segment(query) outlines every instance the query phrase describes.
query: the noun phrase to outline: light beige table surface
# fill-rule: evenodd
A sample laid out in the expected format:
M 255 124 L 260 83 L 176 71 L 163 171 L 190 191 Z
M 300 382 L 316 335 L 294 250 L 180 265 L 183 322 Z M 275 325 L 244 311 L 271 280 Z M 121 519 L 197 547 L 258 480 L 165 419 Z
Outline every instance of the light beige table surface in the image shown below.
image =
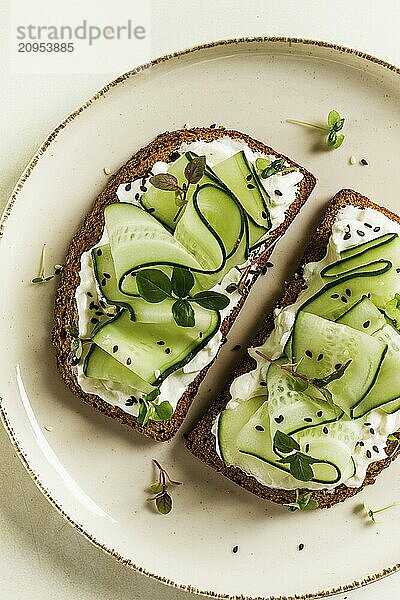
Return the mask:
M 143 55 L 148 59 L 197 44 L 223 38 L 259 35 L 280 35 L 319 39 L 357 48 L 400 66 L 400 5 L 398 0 L 282 0 L 275 2 L 260 0 L 131 0 L 63 2 L 72 15 L 86 7 L 88 19 L 95 20 L 97 10 L 110 17 L 110 22 L 123 22 L 132 15 L 139 24 L 141 17 L 148 24 L 146 41 L 141 48 L 141 56 L 118 56 L 118 45 L 111 46 L 104 62 L 108 72 L 82 73 L 76 64 L 71 74 L 42 72 L 18 73 L 14 65 L 7 60 L 15 40 L 15 32 L 11 33 L 11 1 L 19 14 L 29 2 L 24 0 L 2 0 L 0 4 L 0 67 L 2 106 L 0 121 L 0 173 L 0 208 L 4 204 L 25 165 L 44 137 L 57 123 L 110 79 L 143 61 Z M 148 600 L 153 599 L 178 600 L 195 596 L 162 585 L 126 568 L 90 544 L 55 511 L 40 493 L 19 461 L 4 431 L 0 427 L 0 600 L 99 600 Z M 339 596 L 340 600 L 394 599 L 400 597 L 400 573 L 366 588 Z M 38 23 L 50 7 L 56 17 L 59 1 L 39 0 L 34 3 Z

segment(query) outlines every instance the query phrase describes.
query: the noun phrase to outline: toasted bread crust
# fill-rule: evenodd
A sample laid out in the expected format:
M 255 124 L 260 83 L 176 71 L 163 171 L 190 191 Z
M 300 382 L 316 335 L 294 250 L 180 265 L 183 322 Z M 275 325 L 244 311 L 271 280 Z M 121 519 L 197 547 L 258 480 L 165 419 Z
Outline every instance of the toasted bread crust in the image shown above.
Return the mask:
M 169 420 L 158 422 L 150 421 L 145 427 L 141 427 L 135 418 L 122 410 L 109 404 L 96 395 L 84 393 L 77 382 L 76 369 L 69 364 L 71 337 L 67 330 L 77 325 L 78 318 L 75 297 L 75 293 L 80 281 L 79 275 L 81 255 L 100 240 L 104 227 L 104 207 L 117 201 L 116 192 L 119 185 L 146 175 L 156 161 L 170 161 L 172 153 L 176 152 L 183 143 L 201 140 L 209 141 L 224 137 L 243 140 L 254 150 L 281 157 L 300 170 L 304 176 L 298 187 L 298 191 L 295 201 L 287 210 L 285 222 L 271 234 L 268 244 L 277 240 L 286 230 L 314 188 L 316 181 L 314 176 L 288 158 L 245 134 L 220 127 L 218 128 L 205 128 L 183 129 L 161 134 L 148 145 L 137 152 L 128 161 L 110 180 L 103 192 L 99 195 L 70 243 L 55 301 L 55 325 L 53 330 L 52 339 L 56 354 L 57 367 L 62 377 L 71 391 L 80 399 L 109 416 L 157 441 L 165 441 L 173 437 L 184 419 L 202 381 L 212 363 L 203 368 L 179 400 L 174 414 Z M 222 335 L 226 335 L 233 324 L 247 296 L 248 289 L 238 304 L 224 320 L 220 328 Z M 269 259 L 267 254 L 259 260 L 251 285 L 253 285 Z M 256 252 L 261 255 L 266 251 L 265 243 Z
M 212 424 L 219 413 L 224 409 L 231 398 L 229 391 L 232 381 L 238 376 L 255 368 L 256 362 L 247 354 L 232 374 L 225 388 L 216 400 L 186 439 L 186 446 L 194 455 L 239 485 L 262 498 L 280 504 L 292 503 L 295 498 L 295 492 L 265 486 L 235 467 L 226 467 L 215 451 L 215 438 L 211 431 Z M 306 263 L 320 260 L 325 256 L 328 243 L 336 216 L 340 209 L 350 204 L 360 208 L 370 208 L 374 209 L 400 224 L 400 217 L 385 208 L 379 206 L 360 194 L 352 190 L 346 189 L 338 192 L 329 203 L 323 219 L 304 254 L 294 278 L 285 284 L 284 293 L 275 308 L 285 307 L 295 302 L 300 292 L 304 287 L 303 268 Z M 391 441 L 386 448 L 388 458 L 371 463 L 368 468 L 363 484 L 358 488 L 350 488 L 343 484 L 339 485 L 334 491 L 312 491 L 313 498 L 317 501 L 320 508 L 328 508 L 356 494 L 367 485 L 373 484 L 377 476 L 384 469 L 395 459 L 398 453 L 394 452 L 396 443 Z M 271 333 L 274 327 L 273 311 L 266 318 L 263 325 L 253 341 L 252 345 L 260 346 Z M 305 493 L 310 491 L 304 488 Z

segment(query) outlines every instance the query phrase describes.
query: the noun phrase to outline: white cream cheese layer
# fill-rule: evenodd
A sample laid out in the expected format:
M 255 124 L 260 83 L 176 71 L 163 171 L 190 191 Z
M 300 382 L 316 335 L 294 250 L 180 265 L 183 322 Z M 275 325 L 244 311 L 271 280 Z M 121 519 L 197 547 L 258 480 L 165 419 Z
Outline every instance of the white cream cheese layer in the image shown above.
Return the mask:
M 198 373 L 215 358 L 221 343 L 222 336 L 219 330 L 205 347 L 201 349 L 191 361 L 182 368 L 169 375 L 163 382 L 160 388 L 159 402 L 166 400 L 175 408 L 178 401 Z M 285 220 L 285 212 L 296 198 L 299 183 L 303 178 L 303 174 L 297 170 L 283 175 L 275 174 L 261 182 L 271 198 L 270 209 L 272 229 L 276 229 Z M 136 398 L 133 389 L 111 381 L 104 381 L 88 377 L 83 373 L 82 360 L 77 368 L 79 385 L 87 393 L 94 393 L 110 404 L 119 407 L 128 413 L 137 416 L 140 409 L 136 399 L 140 397 L 139 391 Z M 205 155 L 210 167 L 243 149 L 248 160 L 253 164 L 259 157 L 274 160 L 275 156 L 255 153 L 243 142 L 225 137 L 211 142 L 200 141 L 183 144 L 179 153 L 191 151 L 200 155 Z M 92 328 L 90 321 L 91 316 L 89 307 L 91 302 L 98 303 L 99 298 L 91 260 L 91 250 L 82 254 L 81 258 L 80 283 L 76 291 L 76 300 L 78 311 L 80 336 L 85 337 L 89 335 Z M 139 200 L 144 191 L 142 178 L 119 185 L 117 192 L 117 200 L 141 206 Z M 224 293 L 228 284 L 239 281 L 240 271 L 234 267 L 213 290 Z M 230 313 L 241 297 L 238 293 L 231 293 L 230 297 L 231 301 L 228 307 L 221 312 L 221 321 Z M 158 162 L 152 166 L 152 174 L 164 173 L 172 163 Z M 99 245 L 107 243 L 107 235 L 105 230 Z M 152 185 L 146 180 L 145 184 L 148 188 Z M 129 399 L 134 396 L 134 403 Z
M 231 400 L 227 406 L 227 410 L 234 410 L 237 405 L 252 397 L 259 386 L 259 367 L 264 363 L 255 350 L 259 349 L 274 359 L 282 356 L 287 341 L 291 333 L 297 310 L 305 301 L 320 289 L 320 280 L 318 276 L 323 267 L 339 259 L 341 251 L 358 243 L 363 243 L 387 233 L 400 233 L 400 226 L 379 212 L 368 208 L 364 210 L 350 205 L 340 211 L 333 226 L 326 256 L 321 261 L 305 264 L 304 277 L 307 287 L 299 295 L 296 303 L 282 309 L 275 310 L 275 329 L 260 348 L 250 348 L 249 353 L 257 362 L 257 368 L 249 373 L 245 373 L 234 380 L 230 388 Z M 349 487 L 359 487 L 363 481 L 369 464 L 386 457 L 385 448 L 388 435 L 400 429 L 400 412 L 388 414 L 377 408 L 362 419 L 361 431 L 358 435 L 359 442 L 353 452 L 356 469 L 354 476 L 339 483 L 345 483 Z M 270 487 L 291 490 L 299 487 L 299 481 L 272 466 L 265 465 L 265 478 L 261 479 L 259 473 L 255 476 L 261 483 Z M 334 489 L 338 484 L 330 485 L 307 482 L 306 487 L 313 489 Z M 346 426 L 359 429 L 358 423 L 349 420 Z M 213 432 L 216 436 L 217 421 L 213 425 Z M 219 454 L 217 441 L 216 448 Z

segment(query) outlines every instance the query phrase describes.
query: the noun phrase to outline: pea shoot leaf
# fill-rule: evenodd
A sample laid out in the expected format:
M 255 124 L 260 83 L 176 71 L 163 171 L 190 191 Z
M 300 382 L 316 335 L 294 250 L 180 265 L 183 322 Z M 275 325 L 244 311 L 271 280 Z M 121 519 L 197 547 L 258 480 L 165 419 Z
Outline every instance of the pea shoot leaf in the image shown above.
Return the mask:
M 179 298 L 184 298 L 188 295 L 194 284 L 194 277 L 192 273 L 187 269 L 179 267 L 174 267 L 173 269 L 171 281 L 173 293 Z
M 150 177 L 149 181 L 155 188 L 166 191 L 177 191 L 180 189 L 178 181 L 174 175 L 167 173 L 161 173 Z
M 299 450 L 300 448 L 299 443 L 290 436 L 286 434 L 279 430 L 274 434 L 273 447 L 278 451 L 286 454 L 291 452 L 294 450 Z
M 223 294 L 209 290 L 209 291 L 198 292 L 190 299 L 195 302 L 204 308 L 214 310 L 221 310 L 227 307 L 230 301 L 228 297 Z
M 171 296 L 171 282 L 165 273 L 157 269 L 146 269 L 138 272 L 136 278 L 139 294 L 147 301 L 151 303 L 158 303 Z

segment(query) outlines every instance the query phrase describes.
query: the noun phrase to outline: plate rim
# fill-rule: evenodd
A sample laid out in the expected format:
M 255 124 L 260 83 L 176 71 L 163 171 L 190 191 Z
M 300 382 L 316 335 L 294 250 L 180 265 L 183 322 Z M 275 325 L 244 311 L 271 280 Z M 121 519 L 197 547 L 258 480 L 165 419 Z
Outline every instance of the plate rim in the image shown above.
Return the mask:
M 331 49 L 342 55 L 350 54 L 400 75 L 400 68 L 384 60 L 364 52 L 343 45 L 307 38 L 280 36 L 245 36 L 243 37 L 222 39 L 197 45 L 163 55 L 140 65 L 120 75 L 106 84 L 60 122 L 46 137 L 24 169 L 15 186 L 0 216 L 0 240 L 3 235 L 7 220 L 20 193 L 40 158 L 64 128 L 85 110 L 119 84 L 152 67 L 202 50 L 225 46 L 256 43 L 288 43 L 290 47 L 295 44 Z M 113 549 L 109 548 L 66 513 L 57 500 L 41 481 L 40 476 L 31 467 L 28 459 L 15 434 L 0 395 L 0 419 L 18 456 L 31 478 L 43 495 L 65 520 L 90 542 L 117 561 L 150 578 L 174 588 L 204 596 L 224 600 L 235 600 L 236 596 L 198 589 L 189 584 L 182 584 L 151 572 L 121 555 Z M 330 589 L 295 596 L 297 600 L 309 600 L 324 598 L 357 589 L 383 579 L 400 570 L 400 562 L 379 572 L 368 575 L 361 580 Z M 266 596 L 260 597 L 242 596 L 243 600 L 293 600 L 293 596 Z

